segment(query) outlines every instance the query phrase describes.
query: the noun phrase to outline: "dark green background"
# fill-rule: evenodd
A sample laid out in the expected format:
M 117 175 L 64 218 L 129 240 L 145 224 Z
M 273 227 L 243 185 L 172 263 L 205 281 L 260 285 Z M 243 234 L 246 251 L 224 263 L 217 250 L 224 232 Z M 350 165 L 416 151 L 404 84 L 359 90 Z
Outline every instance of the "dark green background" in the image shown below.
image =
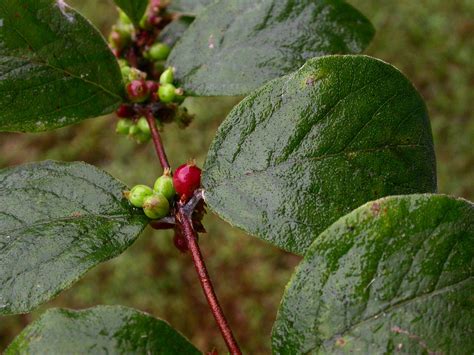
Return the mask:
M 474 155 L 472 147 L 474 139 L 474 121 L 472 114 L 474 71 L 471 54 L 474 49 L 472 43 L 474 2 L 467 0 L 447 1 L 435 0 L 408 1 L 351 0 L 374 24 L 377 34 L 367 53 L 392 63 L 403 71 L 413 81 L 426 100 L 431 117 L 438 160 L 439 191 L 474 200 Z M 56 299 L 30 315 L 3 317 L 0 321 L 0 352 L 21 329 L 49 307 L 59 306 L 79 309 L 100 304 L 120 304 L 144 310 L 165 319 L 191 339 L 201 350 L 224 349 L 224 345 L 203 297 L 190 259 L 179 254 L 172 245 L 170 232 L 148 232 L 137 241 L 134 246 L 118 258 L 96 268 L 81 281 Z M 223 306 L 245 352 L 255 354 L 269 353 L 270 332 L 284 287 L 299 259 L 233 229 L 213 216 L 208 216 L 205 222 L 210 234 L 201 238 L 201 245 Z M 43 134 L 0 134 L 0 168 L 49 158 L 69 161 L 82 160 L 101 167 L 129 184 L 141 182 L 151 184 L 159 172 L 152 147 L 139 146 L 114 134 L 114 117 L 86 121 L 75 126 Z M 188 103 L 201 113 L 189 129 L 182 131 L 173 126 L 167 127 L 164 138 L 172 164 L 176 166 L 194 156 L 202 166 L 207 149 L 222 118 L 234 99 L 204 99 Z M 76 0 L 71 2 L 106 33 L 113 19 L 109 0 Z M 111 14 L 106 19 L 100 14 Z

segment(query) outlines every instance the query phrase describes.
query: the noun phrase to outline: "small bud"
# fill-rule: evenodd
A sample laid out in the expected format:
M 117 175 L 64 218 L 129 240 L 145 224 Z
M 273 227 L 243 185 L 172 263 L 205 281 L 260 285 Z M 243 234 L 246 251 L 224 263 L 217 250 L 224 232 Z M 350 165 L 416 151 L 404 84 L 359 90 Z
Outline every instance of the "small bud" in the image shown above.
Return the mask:
M 167 45 L 163 43 L 157 43 L 150 47 L 148 51 L 148 55 L 150 59 L 155 61 L 162 60 L 166 60 L 168 56 L 171 51 L 171 48 Z
M 174 71 L 172 67 L 169 67 L 161 74 L 160 79 L 160 84 L 173 84 L 174 78 Z
M 131 118 L 135 113 L 135 112 L 132 106 L 124 104 L 123 104 L 117 109 L 116 113 L 118 117 L 123 118 Z

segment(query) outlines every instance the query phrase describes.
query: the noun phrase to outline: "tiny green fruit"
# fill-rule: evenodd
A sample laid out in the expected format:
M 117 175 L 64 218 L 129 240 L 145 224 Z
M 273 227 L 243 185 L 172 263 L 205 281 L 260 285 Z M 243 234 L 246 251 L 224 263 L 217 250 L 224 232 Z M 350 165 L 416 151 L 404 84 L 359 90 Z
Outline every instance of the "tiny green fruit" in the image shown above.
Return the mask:
M 168 200 L 172 200 L 176 193 L 174 188 L 173 181 L 172 177 L 169 174 L 165 173 L 165 174 L 157 179 L 154 185 L 154 191 L 163 194 Z
M 142 143 L 146 143 L 150 140 L 151 136 L 151 134 L 149 133 L 145 133 L 140 131 L 139 133 L 134 135 L 133 137 L 137 143 L 142 144 Z
M 129 78 L 131 74 L 132 70 L 128 65 L 121 67 L 121 71 L 123 82 L 128 83 L 130 82 L 130 80 Z
M 147 120 L 145 117 L 141 117 L 137 122 L 137 125 L 141 132 L 150 135 L 151 133 L 151 131 Z
M 143 208 L 145 215 L 151 219 L 160 219 L 165 217 L 169 215 L 170 210 L 170 206 L 167 198 L 163 194 L 155 192 L 150 196 L 146 197 L 143 203 Z
M 156 43 L 149 49 L 148 54 L 150 58 L 151 59 L 155 61 L 159 60 L 163 60 L 167 59 L 168 56 L 171 51 L 171 48 L 167 45 L 163 43 Z
M 141 131 L 139 127 L 138 128 L 137 124 L 132 124 L 129 129 L 129 134 L 130 136 L 134 136 L 140 133 L 141 133 Z
M 163 84 L 172 84 L 174 80 L 174 72 L 173 68 L 169 67 L 161 74 L 160 79 L 160 83 Z
M 128 16 L 127 16 L 125 12 L 120 9 L 118 9 L 119 13 L 119 21 L 123 24 L 127 25 L 132 24 L 132 22 Z
M 131 190 L 128 195 L 128 198 L 131 204 L 136 207 L 143 207 L 144 205 L 145 200 L 149 197 L 153 195 L 153 190 L 149 187 L 145 185 L 135 185 Z
M 132 127 L 133 123 L 130 119 L 121 119 L 117 122 L 116 129 L 116 133 L 124 135 L 128 135 L 131 127 Z
M 158 94 L 161 102 L 165 103 L 169 103 L 173 102 L 176 97 L 176 89 L 174 85 L 170 84 L 164 84 L 159 87 Z

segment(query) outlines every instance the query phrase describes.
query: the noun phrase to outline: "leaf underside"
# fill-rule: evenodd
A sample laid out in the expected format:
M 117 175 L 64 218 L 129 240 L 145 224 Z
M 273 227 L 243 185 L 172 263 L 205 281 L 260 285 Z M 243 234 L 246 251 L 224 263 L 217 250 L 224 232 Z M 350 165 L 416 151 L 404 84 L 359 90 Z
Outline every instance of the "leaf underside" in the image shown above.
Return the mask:
M 337 0 L 304 0 L 300 1 L 286 0 L 235 0 L 231 1 L 216 1 L 201 12 L 170 54 L 168 65 L 176 67 L 176 79 L 189 95 L 202 96 L 233 96 L 244 95 L 270 80 L 294 71 L 311 58 L 331 54 L 349 54 L 362 52 L 373 38 L 374 30 L 369 21 L 360 13 L 347 3 Z
M 0 93 L 0 107 L 0 131 L 27 131 L 32 132 L 49 130 L 75 123 L 87 118 L 94 117 L 112 112 L 122 101 L 122 81 L 118 64 L 100 33 L 84 18 L 66 5 L 63 1 L 43 0 L 1 0 L 0 5 Z
M 198 350 L 185 338 L 164 321 L 133 309 L 119 306 L 99 306 L 94 308 L 78 311 L 59 309 L 49 310 L 20 334 L 6 350 L 5 355 L 24 354 L 141 354 L 170 354 L 201 354 Z
M 204 169 L 203 179 L 206 201 L 211 209 L 227 221 L 249 233 L 291 252 L 302 254 L 316 237 L 337 219 L 366 202 L 385 196 L 436 191 L 436 169 L 431 130 L 427 112 L 423 100 L 408 80 L 395 68 L 381 61 L 365 56 L 329 56 L 311 60 L 297 72 L 271 82 L 251 94 L 233 109 L 219 129 L 210 149 Z
M 474 205 L 467 201 L 446 196 L 429 194 L 390 197 L 366 204 L 337 221 L 315 240 L 287 286 L 273 330 L 272 342 L 274 354 L 303 353 L 350 353 L 373 354 L 389 353 L 420 354 L 472 354 L 474 349 L 472 324 L 474 320 Z
M 146 217 L 138 209 L 132 208 L 122 194 L 126 187 L 121 183 L 99 169 L 83 163 L 64 163 L 48 161 L 41 163 L 29 164 L 15 168 L 0 170 L 0 286 L 0 314 L 14 314 L 28 312 L 40 304 L 52 298 L 62 290 L 68 287 L 95 265 L 119 255 L 133 243 L 147 223 Z

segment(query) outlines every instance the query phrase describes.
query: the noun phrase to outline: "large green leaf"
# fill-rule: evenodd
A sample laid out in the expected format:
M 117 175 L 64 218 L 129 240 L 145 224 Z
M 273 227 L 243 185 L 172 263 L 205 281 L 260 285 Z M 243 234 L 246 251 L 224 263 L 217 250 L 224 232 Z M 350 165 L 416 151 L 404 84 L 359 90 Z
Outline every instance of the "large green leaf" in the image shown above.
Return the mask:
M 117 306 L 100 306 L 80 311 L 74 311 L 62 309 L 54 309 L 47 312 L 38 320 L 26 328 L 13 342 L 6 350 L 5 355 L 24 354 L 52 355 L 77 354 L 158 354 L 165 355 L 184 354 L 201 354 L 188 340 L 162 320 L 154 318 L 147 314 L 129 308 Z
M 169 65 L 176 67 L 176 78 L 188 94 L 198 96 L 243 95 L 270 80 L 294 71 L 310 58 L 330 54 L 359 53 L 367 46 L 375 32 L 369 21 L 350 5 L 340 0 L 304 0 L 300 1 L 288 0 L 238 0 L 228 1 L 222 0 L 209 6 L 199 15 L 173 50 L 168 61 Z
M 50 299 L 76 281 L 92 267 L 121 253 L 132 244 L 148 222 L 142 212 L 132 207 L 122 195 L 125 186 L 104 172 L 85 163 L 64 163 L 50 162 L 31 164 L 0 171 L 0 314 L 26 313 L 41 303 Z
M 474 354 L 474 267 L 474 205 L 470 202 L 441 195 L 412 195 L 391 197 L 368 203 L 340 219 L 320 235 L 312 245 L 287 286 L 273 331 L 273 349 L 276 354 L 338 353 L 389 354 L 400 352 L 406 354 Z
M 337 219 L 364 203 L 384 196 L 420 192 L 434 192 L 436 188 L 436 169 L 430 124 L 423 100 L 408 80 L 395 68 L 381 61 L 365 56 L 329 56 L 310 61 L 298 72 L 271 82 L 251 94 L 234 108 L 220 128 L 210 150 L 205 166 L 203 181 L 206 199 L 210 208 L 226 220 L 250 233 L 292 252 L 303 254 L 314 238 Z
M 43 0 L 1 0 L 0 5 L 0 131 L 43 131 L 75 123 L 87 118 L 94 117 L 112 112 L 121 101 L 122 88 L 121 75 L 117 62 L 99 32 L 85 19 L 66 5 L 63 1 Z
M 183 35 L 193 21 L 194 19 L 193 17 L 183 16 L 172 22 L 163 29 L 160 33 L 159 37 L 159 41 L 165 43 L 171 47 L 173 47 L 177 42 Z
M 145 13 L 148 6 L 149 0 L 114 0 L 117 6 L 121 8 L 133 22 L 135 25 L 139 25 L 141 19 Z
M 189 15 L 195 15 L 199 13 L 207 6 L 216 0 L 171 0 L 171 3 L 168 8 L 172 11 L 183 13 Z

